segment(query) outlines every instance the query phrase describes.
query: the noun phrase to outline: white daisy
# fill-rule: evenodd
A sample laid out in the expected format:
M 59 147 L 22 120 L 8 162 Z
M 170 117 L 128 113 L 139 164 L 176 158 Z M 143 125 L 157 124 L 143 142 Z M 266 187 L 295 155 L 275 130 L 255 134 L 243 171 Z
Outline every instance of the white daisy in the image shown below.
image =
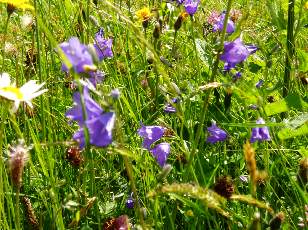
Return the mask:
M 6 73 L 2 73 L 1 75 L 0 73 L 0 96 L 1 96 L 7 99 L 14 101 L 13 113 L 14 112 L 16 112 L 19 106 L 20 102 L 25 102 L 32 108 L 34 107 L 33 106 L 31 102 L 32 99 L 42 94 L 48 90 L 46 89 L 40 90 L 45 83 L 39 84 L 37 84 L 35 80 L 31 80 L 23 85 L 23 86 L 19 88 L 15 86 L 15 84 L 11 82 L 10 76 Z

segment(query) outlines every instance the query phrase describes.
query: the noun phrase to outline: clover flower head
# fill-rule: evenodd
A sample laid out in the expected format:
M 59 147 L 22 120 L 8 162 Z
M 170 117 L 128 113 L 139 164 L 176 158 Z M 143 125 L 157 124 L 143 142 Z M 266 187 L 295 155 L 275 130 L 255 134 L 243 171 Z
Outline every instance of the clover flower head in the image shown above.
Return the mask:
M 210 136 L 208 136 L 207 141 L 208 142 L 213 144 L 220 141 L 224 141 L 226 140 L 228 135 L 227 134 L 225 131 L 217 127 L 216 123 L 214 122 L 212 122 L 212 125 L 207 129 L 210 134 Z
M 93 60 L 87 46 L 81 43 L 77 37 L 71 37 L 68 42 L 64 42 L 59 45 L 60 48 L 63 52 L 67 60 L 66 59 L 62 65 L 62 69 L 63 71 L 68 72 L 71 68 L 72 67 L 76 73 L 87 73 L 96 70 L 96 66 L 93 64 Z
M 100 29 L 95 35 L 95 42 L 94 46 L 98 59 L 101 61 L 106 58 L 111 57 L 113 57 L 112 47 L 113 43 L 113 40 L 111 39 L 105 39 L 104 37 L 104 33 L 103 29 Z
M 157 161 L 158 164 L 162 167 L 164 167 L 165 164 L 167 159 L 170 152 L 170 144 L 165 142 L 158 144 L 151 150 L 151 152 Z
M 189 15 L 193 16 L 197 11 L 200 1 L 201 0 L 185 0 L 184 5 L 186 11 Z
M 139 136 L 143 137 L 144 139 L 142 146 L 148 150 L 150 151 L 151 149 L 151 145 L 158 140 L 161 139 L 164 134 L 165 130 L 165 128 L 160 126 L 146 126 L 142 125 L 142 126 L 138 131 Z
M 252 132 L 250 140 L 251 143 L 253 143 L 257 141 L 270 141 L 271 139 L 269 132 L 269 130 L 267 126 L 263 126 L 265 127 L 260 127 L 252 128 Z M 256 122 L 256 124 L 265 124 L 265 121 L 261 118 L 259 118 Z
M 31 100 L 34 98 L 39 96 L 48 90 L 46 89 L 40 90 L 44 85 L 46 83 L 39 84 L 35 83 L 38 81 L 34 80 L 31 80 L 23 85 L 23 86 L 19 88 L 15 86 L 15 84 L 11 82 L 10 76 L 6 73 L 2 73 L 1 75 L 0 73 L 0 96 L 1 96 L 9 100 L 15 101 L 14 102 L 13 112 L 16 112 L 21 102 L 26 102 L 32 109 L 33 107 Z

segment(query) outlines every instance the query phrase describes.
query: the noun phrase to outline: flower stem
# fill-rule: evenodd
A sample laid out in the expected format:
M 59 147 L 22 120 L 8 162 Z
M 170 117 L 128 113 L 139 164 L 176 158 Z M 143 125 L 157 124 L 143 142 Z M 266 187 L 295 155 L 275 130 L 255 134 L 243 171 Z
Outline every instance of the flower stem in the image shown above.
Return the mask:
M 283 97 L 285 97 L 288 95 L 291 86 L 290 81 L 292 66 L 292 62 L 295 51 L 294 38 L 294 10 L 295 0 L 289 0 L 288 9 L 288 17 L 287 36 L 287 50 L 285 60 L 285 69 L 284 76 L 283 93 Z
M 195 139 L 192 151 L 189 160 L 188 164 L 190 165 L 196 153 L 196 151 L 199 141 L 200 141 L 201 133 L 205 119 L 205 116 L 207 111 L 210 95 L 212 91 L 212 89 L 210 89 L 206 92 L 204 100 L 201 114 L 199 120 L 199 125 L 197 130 Z M 224 24 L 223 29 L 221 36 L 220 44 L 219 48 L 214 65 L 210 79 L 210 83 L 214 81 L 217 73 L 221 51 L 223 50 L 224 42 L 226 35 L 227 24 L 233 0 L 228 0 L 228 3 L 226 12 L 224 20 Z
M 1 73 L 3 72 L 5 64 L 5 47 L 6 39 L 8 28 L 9 21 L 11 14 L 8 14 L 7 19 L 5 23 L 4 32 L 4 37 L 2 45 L 2 62 Z

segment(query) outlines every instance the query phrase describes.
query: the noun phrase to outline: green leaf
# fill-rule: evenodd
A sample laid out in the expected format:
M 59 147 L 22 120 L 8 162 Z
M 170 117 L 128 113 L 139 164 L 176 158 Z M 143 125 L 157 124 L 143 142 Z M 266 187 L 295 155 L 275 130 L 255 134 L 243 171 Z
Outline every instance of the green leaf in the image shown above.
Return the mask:
M 298 53 L 299 65 L 299 70 L 303 72 L 308 72 L 308 53 L 302 50 L 298 50 L 297 53 Z
M 307 135 L 308 133 L 308 124 L 307 122 L 299 128 L 295 129 L 288 128 L 282 129 L 282 130 L 278 132 L 278 135 L 279 139 L 283 140 L 296 137 L 298 136 Z
M 308 109 L 308 104 L 304 101 L 302 99 L 299 95 L 295 94 L 289 94 L 287 97 L 277 102 L 269 104 L 265 106 L 265 111 L 268 117 L 269 116 L 276 114 L 278 114 L 284 112 L 286 112 L 292 109 L 295 109 L 299 111 L 307 111 Z

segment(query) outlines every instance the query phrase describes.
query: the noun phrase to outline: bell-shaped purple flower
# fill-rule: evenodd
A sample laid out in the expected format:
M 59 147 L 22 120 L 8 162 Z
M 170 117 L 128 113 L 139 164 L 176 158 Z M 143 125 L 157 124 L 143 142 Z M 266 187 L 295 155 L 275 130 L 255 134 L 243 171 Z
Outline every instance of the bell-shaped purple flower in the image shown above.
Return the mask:
M 133 198 L 131 195 L 126 201 L 126 203 L 125 204 L 128 209 L 133 209 L 134 207 L 134 203 L 135 203 Z
M 112 46 L 113 40 L 111 39 L 105 39 L 104 37 L 104 33 L 103 29 L 100 29 L 95 35 L 95 42 L 94 47 L 99 60 L 101 61 L 105 58 L 109 57 L 113 57 Z
M 145 148 L 150 151 L 152 143 L 153 143 L 161 138 L 162 138 L 163 135 L 165 131 L 165 128 L 160 126 L 146 126 L 142 125 L 142 126 L 138 131 L 139 136 L 143 137 L 144 139 L 142 146 Z
M 85 73 L 96 70 L 96 66 L 93 63 L 92 57 L 86 45 L 80 43 L 79 39 L 76 37 L 71 37 L 68 42 L 64 42 L 59 45 L 71 65 L 76 73 Z M 68 72 L 71 66 L 67 66 L 64 62 L 62 65 L 62 70 L 66 72 Z
M 158 144 L 151 150 L 151 152 L 157 161 L 157 162 L 162 168 L 165 164 L 167 159 L 170 152 L 170 144 L 165 142 Z
M 220 141 L 224 141 L 226 140 L 228 135 L 227 134 L 225 131 L 217 127 L 217 126 L 214 121 L 212 124 L 213 125 L 207 128 L 209 129 L 207 129 L 210 134 L 211 135 L 207 137 L 207 142 L 208 142 L 213 144 Z
M 213 25 L 213 32 L 220 31 L 224 30 L 223 29 L 225 17 L 225 13 L 222 13 L 219 18 L 220 19 L 216 21 Z M 227 25 L 226 32 L 230 34 L 234 32 L 235 30 L 235 25 L 233 21 L 229 19 L 228 20 Z
M 252 128 L 252 132 L 250 140 L 251 143 L 253 143 L 257 141 L 270 141 L 271 139 L 269 132 L 269 131 L 268 127 L 264 126 L 265 127 L 260 127 Z M 256 124 L 265 124 L 265 121 L 261 118 L 259 118 L 256 122 Z
M 257 48 L 256 46 L 250 45 L 244 45 L 241 40 L 242 39 L 238 38 L 232 42 L 225 42 L 224 45 L 224 51 L 221 55 L 219 59 L 225 62 L 225 68 L 226 68 L 230 69 L 235 67 L 235 65 L 241 62 L 242 62 L 248 58 L 248 56 L 255 52 L 256 52 Z
M 83 90 L 84 106 L 85 104 L 86 119 L 89 120 L 93 118 L 98 116 L 103 113 L 103 109 L 91 98 L 89 93 L 89 89 L 85 87 Z M 85 121 L 83 114 L 81 99 L 81 96 L 79 92 L 75 92 L 73 96 L 73 98 L 75 105 L 74 107 L 67 111 L 66 116 L 68 118 L 78 122 L 80 127 L 82 127 Z
M 200 0 L 185 0 L 184 5 L 186 12 L 191 16 L 193 16 L 196 12 L 198 8 L 198 6 L 200 2 Z
M 91 145 L 94 145 L 98 147 L 105 147 L 112 143 L 112 130 L 114 126 L 115 120 L 115 113 L 113 112 L 108 112 L 101 115 L 86 121 L 85 124 L 88 130 L 89 136 L 89 141 Z M 85 142 L 84 129 L 82 128 L 73 135 L 73 139 L 79 142 L 80 148 L 84 148 L 85 146 Z

